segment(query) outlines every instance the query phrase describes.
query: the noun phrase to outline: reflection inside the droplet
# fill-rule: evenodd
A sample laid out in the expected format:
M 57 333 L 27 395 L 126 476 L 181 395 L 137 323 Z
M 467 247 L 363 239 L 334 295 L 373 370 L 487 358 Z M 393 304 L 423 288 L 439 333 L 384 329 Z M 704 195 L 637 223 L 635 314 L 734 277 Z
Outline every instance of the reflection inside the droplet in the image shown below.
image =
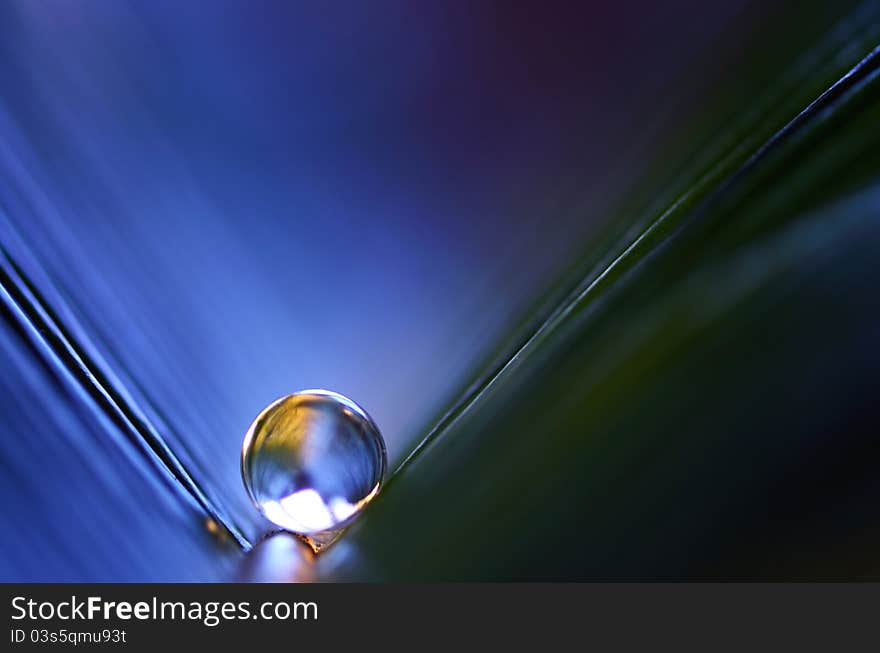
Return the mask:
M 357 511 L 357 507 L 340 497 L 334 497 L 327 504 L 315 489 L 305 489 L 293 493 L 283 498 L 279 501 L 267 500 L 262 505 L 265 516 L 271 521 L 277 524 L 283 524 L 295 532 L 314 533 L 312 532 L 331 530 L 336 524 L 341 523 L 348 519 Z

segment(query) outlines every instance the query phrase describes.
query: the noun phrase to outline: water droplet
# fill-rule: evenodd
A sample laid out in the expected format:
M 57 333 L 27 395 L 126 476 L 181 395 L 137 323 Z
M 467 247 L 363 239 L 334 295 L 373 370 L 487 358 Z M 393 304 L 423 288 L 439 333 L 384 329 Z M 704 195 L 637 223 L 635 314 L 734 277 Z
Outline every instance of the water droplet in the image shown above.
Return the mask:
M 278 399 L 259 414 L 248 430 L 243 443 L 241 466 L 244 485 L 253 502 L 266 518 L 281 528 L 303 535 L 327 534 L 346 526 L 379 491 L 387 464 L 385 444 L 376 425 L 363 409 L 346 397 L 326 390 L 307 390 Z

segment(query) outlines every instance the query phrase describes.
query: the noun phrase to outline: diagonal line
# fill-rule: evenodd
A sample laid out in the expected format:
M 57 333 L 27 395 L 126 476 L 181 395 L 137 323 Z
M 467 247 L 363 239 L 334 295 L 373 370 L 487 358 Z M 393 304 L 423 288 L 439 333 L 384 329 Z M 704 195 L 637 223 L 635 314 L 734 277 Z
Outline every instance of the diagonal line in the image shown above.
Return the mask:
M 554 331 L 573 312 L 595 295 L 597 288 L 623 272 L 627 266 L 639 260 L 633 255 L 645 246 L 670 218 L 698 197 L 700 189 L 717 177 L 730 161 L 735 152 L 716 164 L 679 197 L 594 277 L 590 275 L 579 283 L 516 348 L 506 361 L 470 385 L 392 473 L 391 481 L 429 445 L 440 437 L 459 421 L 481 398 L 533 350 L 536 344 Z M 721 194 L 768 155 L 789 140 L 808 123 L 826 111 L 831 110 L 859 85 L 873 81 L 880 67 L 880 46 L 877 46 L 854 66 L 761 145 L 731 174 L 720 181 L 708 194 L 705 201 Z
M 31 339 L 44 345 L 38 349 L 55 358 L 49 362 L 61 367 L 117 425 L 153 462 L 185 491 L 191 500 L 217 524 L 245 551 L 252 546 L 238 528 L 215 506 L 149 420 L 139 408 L 126 398 L 125 394 L 102 372 L 100 367 L 70 333 L 36 288 L 29 280 L 4 246 L 0 243 L 0 297 L 27 332 Z

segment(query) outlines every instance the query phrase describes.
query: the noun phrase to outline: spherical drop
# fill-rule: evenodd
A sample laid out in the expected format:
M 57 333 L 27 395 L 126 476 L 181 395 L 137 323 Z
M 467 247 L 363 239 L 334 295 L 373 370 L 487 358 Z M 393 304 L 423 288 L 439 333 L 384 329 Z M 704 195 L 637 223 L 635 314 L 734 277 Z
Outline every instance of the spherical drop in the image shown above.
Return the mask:
M 331 532 L 346 526 L 379 491 L 387 465 L 386 448 L 379 430 L 366 412 L 350 399 L 327 390 L 307 390 L 284 397 L 272 403 L 257 416 L 245 435 L 242 451 L 241 468 L 244 485 L 254 504 L 266 518 L 281 528 L 304 535 Z

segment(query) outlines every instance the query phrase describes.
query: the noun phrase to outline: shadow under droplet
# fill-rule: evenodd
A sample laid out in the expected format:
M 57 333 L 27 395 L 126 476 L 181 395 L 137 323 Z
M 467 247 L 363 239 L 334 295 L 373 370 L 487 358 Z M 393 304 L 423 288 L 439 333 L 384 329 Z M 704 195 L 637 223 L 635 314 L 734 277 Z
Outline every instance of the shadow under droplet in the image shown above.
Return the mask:
M 237 582 L 313 582 L 318 579 L 315 567 L 316 556 L 309 545 L 294 535 L 286 532 L 276 532 L 259 541 L 243 560 L 236 576 Z

